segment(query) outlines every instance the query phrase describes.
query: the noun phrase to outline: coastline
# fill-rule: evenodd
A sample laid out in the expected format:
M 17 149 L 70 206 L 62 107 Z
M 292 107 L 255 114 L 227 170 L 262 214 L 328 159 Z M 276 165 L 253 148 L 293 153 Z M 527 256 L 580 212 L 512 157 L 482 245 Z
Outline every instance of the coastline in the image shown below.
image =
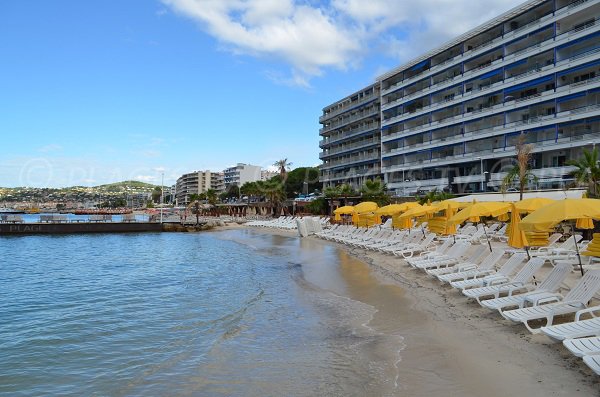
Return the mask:
M 383 285 L 389 284 L 401 287 L 405 294 L 394 309 L 398 317 L 402 319 L 402 330 L 397 330 L 404 338 L 404 348 L 401 352 L 401 361 L 398 365 L 399 382 L 402 386 L 402 395 L 409 396 L 436 395 L 453 396 L 495 396 L 516 395 L 539 396 L 583 396 L 600 395 L 600 383 L 594 373 L 557 343 L 542 335 L 531 335 L 524 327 L 507 323 L 497 314 L 469 301 L 457 291 L 451 290 L 425 274 L 412 269 L 399 258 L 350 247 L 311 236 L 307 238 L 319 243 L 334 246 L 367 265 L 372 275 Z M 262 228 L 252 228 L 236 224 L 232 224 L 211 230 L 215 231 L 241 228 L 263 233 L 299 238 L 296 231 L 290 231 Z M 377 328 L 385 328 L 391 326 L 389 320 L 375 315 L 371 324 Z

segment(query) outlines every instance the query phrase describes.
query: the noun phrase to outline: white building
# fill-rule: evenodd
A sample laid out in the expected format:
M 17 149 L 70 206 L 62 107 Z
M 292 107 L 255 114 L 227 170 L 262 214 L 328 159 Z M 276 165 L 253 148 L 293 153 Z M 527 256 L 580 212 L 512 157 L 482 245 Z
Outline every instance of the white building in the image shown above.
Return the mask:
M 361 169 L 369 176 L 377 176 L 379 165 L 389 188 L 400 194 L 410 194 L 418 190 L 447 189 L 457 192 L 497 190 L 512 164 L 517 137 L 523 133 L 527 143 L 533 144 L 532 170 L 538 178 L 535 188 L 559 188 L 572 181 L 566 160 L 580 158 L 583 148 L 592 149 L 600 139 L 600 23 L 600 0 L 531 0 L 378 78 L 381 126 L 378 134 L 371 134 L 369 127 L 353 124 L 368 117 L 376 123 L 370 106 L 361 113 L 352 114 L 372 102 L 358 100 L 352 108 L 333 109 L 338 103 L 326 108 L 321 117 L 322 179 L 323 185 L 356 182 Z M 338 116 L 348 116 L 346 121 L 333 119 Z M 346 145 L 337 148 L 337 138 Z M 358 139 L 363 133 L 367 143 Z
M 261 167 L 242 163 L 238 163 L 236 166 L 230 167 L 223 171 L 224 175 L 224 179 L 225 189 L 227 189 L 233 185 L 240 187 L 247 182 L 253 182 L 261 180 Z

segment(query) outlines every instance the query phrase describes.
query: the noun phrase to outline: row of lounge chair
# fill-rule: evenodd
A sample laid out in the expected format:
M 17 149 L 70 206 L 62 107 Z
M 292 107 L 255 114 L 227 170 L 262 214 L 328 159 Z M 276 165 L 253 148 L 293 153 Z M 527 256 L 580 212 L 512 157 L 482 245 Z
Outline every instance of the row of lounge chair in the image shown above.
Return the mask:
M 297 224 L 297 220 L 301 220 L 302 217 L 287 216 L 268 220 L 259 220 L 247 222 L 246 225 L 256 227 L 275 228 L 285 230 L 295 230 L 298 228 Z M 322 217 L 318 219 L 322 226 L 326 226 L 329 222 L 329 217 Z
M 531 333 L 543 333 L 556 340 L 562 340 L 566 348 L 585 362 L 596 374 L 600 375 L 600 318 L 594 317 L 596 313 L 600 313 L 600 306 L 587 307 L 589 303 L 600 290 L 600 269 L 589 270 L 564 295 L 560 292 L 568 275 L 572 273 L 576 264 L 575 240 L 581 251 L 587 242 L 576 236 L 559 243 L 560 233 L 550 236 L 551 245 L 528 251 L 497 248 L 489 249 L 487 244 L 481 244 L 487 238 L 503 242 L 503 227 L 479 228 L 469 224 L 458 230 L 456 236 L 439 238 L 424 227 L 411 230 L 393 230 L 386 225 L 366 230 L 347 226 L 335 226 L 316 234 L 321 238 L 359 248 L 376 251 L 400 257 L 411 268 L 421 270 L 445 285 L 461 291 L 464 296 L 477 302 L 483 307 L 496 311 L 504 318 L 515 323 L 522 323 Z M 553 324 L 556 316 L 574 315 L 574 321 L 557 325 Z M 540 278 L 540 271 L 546 262 L 553 266 Z

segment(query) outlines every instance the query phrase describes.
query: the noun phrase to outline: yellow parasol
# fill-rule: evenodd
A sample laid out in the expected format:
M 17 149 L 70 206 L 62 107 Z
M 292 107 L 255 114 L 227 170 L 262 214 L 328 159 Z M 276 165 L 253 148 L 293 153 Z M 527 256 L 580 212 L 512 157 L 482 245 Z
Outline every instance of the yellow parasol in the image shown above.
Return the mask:
M 333 211 L 335 216 L 334 218 L 337 222 L 341 220 L 341 215 L 347 215 L 352 214 L 354 210 L 354 206 L 342 206 Z
M 524 218 L 520 224 L 521 231 L 547 231 L 559 223 L 566 220 L 573 220 L 585 218 L 600 219 L 600 200 L 596 199 L 564 199 L 545 206 L 533 212 Z
M 592 229 L 594 228 L 594 224 L 592 219 L 590 218 L 578 218 L 576 222 L 576 228 L 581 229 Z
M 502 214 L 509 212 L 511 204 L 503 202 L 475 202 L 460 211 L 449 219 L 449 221 L 457 224 L 466 221 L 467 219 L 478 218 L 484 216 L 496 217 Z
M 535 232 L 546 231 L 561 222 L 566 220 L 589 219 L 600 219 L 600 200 L 594 199 L 583 198 L 581 199 L 564 199 L 545 206 L 535 211 L 527 216 L 521 221 L 520 226 L 521 230 L 528 232 Z M 575 244 L 575 247 L 579 261 L 581 272 L 583 276 L 583 270 L 577 244 Z M 576 239 L 574 233 L 572 238 Z
M 352 221 L 357 227 L 360 219 L 359 214 L 371 213 L 378 209 L 378 205 L 374 202 L 362 202 L 354 206 L 354 210 L 352 213 Z
M 391 216 L 401 212 L 405 211 L 405 206 L 402 204 L 391 204 L 380 208 L 375 211 L 376 216 L 377 215 L 386 216 Z
M 423 215 L 434 213 L 441 210 L 437 206 L 423 205 L 424 206 L 415 207 L 408 210 L 398 217 L 401 219 L 408 219 L 416 217 L 425 216 Z
M 508 245 L 515 248 L 522 248 L 528 245 L 528 243 L 525 234 L 518 226 L 521 221 L 519 212 L 516 207 L 516 204 L 511 204 L 511 212 L 510 221 L 511 219 L 508 241 Z
M 515 203 L 516 210 L 520 212 L 525 212 L 530 213 L 547 205 L 551 204 L 556 201 L 551 199 L 538 197 L 536 198 L 532 198 L 524 199 Z
M 479 217 L 488 216 L 496 217 L 509 211 L 511 204 L 503 202 L 474 202 L 474 203 L 460 211 L 449 219 L 449 222 L 457 224 L 467 220 L 478 219 L 479 223 Z M 483 227 L 490 251 L 492 250 L 491 243 L 485 231 L 485 226 L 483 223 Z

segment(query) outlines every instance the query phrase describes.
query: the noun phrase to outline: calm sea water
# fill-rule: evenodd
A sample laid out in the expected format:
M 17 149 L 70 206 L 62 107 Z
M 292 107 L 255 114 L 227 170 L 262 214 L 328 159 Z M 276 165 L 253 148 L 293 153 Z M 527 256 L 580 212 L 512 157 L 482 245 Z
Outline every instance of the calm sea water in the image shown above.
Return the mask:
M 398 391 L 396 366 L 403 339 L 393 332 L 377 330 L 368 325 L 378 309 L 356 298 L 385 290 L 369 277 L 365 265 L 321 242 L 259 234 L 246 229 L 212 233 L 188 234 L 170 233 L 0 237 L 0 396 L 45 396 L 49 395 L 100 396 L 232 396 L 393 395 Z M 398 292 L 392 289 L 386 292 L 391 297 Z

